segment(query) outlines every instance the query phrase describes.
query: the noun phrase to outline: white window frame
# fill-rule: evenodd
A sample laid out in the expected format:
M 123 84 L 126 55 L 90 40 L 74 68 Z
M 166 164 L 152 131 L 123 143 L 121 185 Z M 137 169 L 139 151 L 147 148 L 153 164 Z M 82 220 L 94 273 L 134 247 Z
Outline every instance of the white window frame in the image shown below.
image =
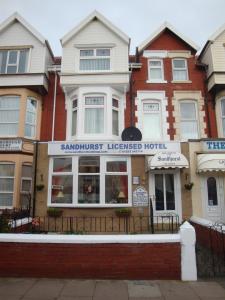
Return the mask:
M 199 124 L 199 119 L 198 112 L 197 101 L 195 100 L 189 100 L 183 99 L 185 100 L 179 100 L 179 104 L 180 120 L 180 138 L 182 141 L 186 141 L 189 139 L 182 137 L 181 127 L 181 123 L 184 122 L 193 122 L 195 121 L 197 125 L 197 137 L 189 138 L 190 139 L 198 139 L 199 137 L 199 129 L 200 131 Z M 181 104 L 183 103 L 187 103 L 194 104 L 195 108 L 196 119 L 182 119 L 181 116 Z
M 118 137 L 120 133 L 120 102 L 118 98 L 113 96 L 112 97 L 112 135 Z M 116 111 L 118 114 L 118 125 L 117 123 L 118 129 L 118 134 L 115 135 L 113 132 L 113 111 Z M 115 107 L 113 104 L 113 100 L 116 100 L 118 103 L 118 107 Z
M 175 82 L 180 82 L 180 81 L 182 82 L 189 81 L 188 68 L 187 59 L 185 58 L 173 58 L 172 60 L 172 64 L 173 80 Z M 183 80 L 179 79 L 175 79 L 175 74 L 174 74 L 175 72 L 173 71 L 184 71 L 186 74 L 186 79 Z M 177 60 L 184 61 L 185 63 L 185 67 L 183 68 L 176 68 L 174 65 L 174 61 L 176 61 Z
M 22 194 L 27 194 L 32 192 L 32 177 L 27 177 L 21 176 L 21 186 L 20 190 Z M 30 191 L 24 191 L 22 190 L 23 182 L 24 180 L 29 181 L 31 182 L 30 189 Z M 32 164 L 24 163 L 22 165 L 22 169 L 23 167 L 24 166 L 28 166 L 32 168 Z
M 162 117 L 162 114 L 161 101 L 157 99 L 143 99 L 142 102 L 142 116 L 143 114 L 142 128 L 144 128 L 144 114 L 146 115 L 150 115 L 155 114 L 159 115 L 160 127 L 160 135 L 159 140 L 161 140 L 163 135 Z M 144 104 L 158 104 L 159 106 L 159 110 L 157 111 L 149 111 L 149 112 L 144 110 Z M 143 136 L 143 140 L 145 140 L 147 139 Z M 147 138 L 148 141 L 149 138 Z
M 77 136 L 78 126 L 78 99 L 79 98 L 75 97 L 73 99 L 72 97 L 71 104 L 71 112 L 72 110 L 71 119 L 71 135 L 72 137 L 76 137 Z M 76 131 L 74 135 L 73 133 L 73 113 L 76 111 L 77 112 L 76 117 Z M 77 104 L 76 107 L 73 107 L 73 103 L 76 101 Z
M 2 194 L 12 194 L 12 205 L 10 206 L 4 206 L 0 205 L 1 210 L 2 209 L 11 208 L 13 207 L 14 200 L 14 196 L 15 182 L 15 172 L 16 164 L 13 162 L 0 162 L 1 165 L 14 165 L 14 176 L 0 176 L 1 179 L 13 179 L 13 191 L 1 191 Z
M 3 124 L 17 124 L 17 133 L 10 135 L 9 134 L 1 135 L 0 136 L 5 137 L 14 137 L 18 136 L 19 127 L 20 123 L 20 108 L 21 103 L 20 99 L 21 100 L 20 96 L 16 95 L 1 95 L 0 98 L 0 100 L 8 97 L 17 98 L 19 103 L 18 107 L 20 107 L 17 109 L 13 108 L 9 109 L 11 108 L 4 109 L 0 109 L 0 111 L 18 111 L 18 121 L 16 122 L 1 122 L 1 119 L 0 122 L 0 127 L 2 123 Z
M 151 83 L 166 83 L 166 81 L 164 79 L 164 66 L 163 59 L 157 58 L 151 58 L 149 59 L 148 60 L 148 81 L 146 82 Z M 161 78 L 153 79 L 151 77 L 151 69 L 160 69 L 161 71 L 161 76 L 162 74 Z M 156 61 L 161 63 L 161 67 L 158 67 L 150 66 L 150 62 L 153 62 L 151 61 Z
M 131 158 L 126 156 L 122 157 L 110 156 L 100 156 L 100 172 L 96 175 L 100 176 L 100 204 L 93 203 L 87 204 L 78 204 L 78 180 L 79 156 L 57 156 L 50 158 L 49 167 L 49 176 L 48 197 L 48 207 L 67 207 L 94 208 L 92 207 L 98 208 L 127 207 L 132 207 L 132 192 L 131 177 L 132 179 L 131 172 Z M 105 176 L 109 174 L 114 175 L 128 175 L 128 203 L 106 204 L 105 201 Z M 69 204 L 65 203 L 51 203 L 52 183 L 52 177 L 57 175 L 73 175 L 73 187 L 72 191 L 73 191 L 72 203 Z M 72 157 L 72 172 L 53 172 L 53 164 L 54 158 L 65 158 L 68 157 Z M 106 172 L 106 161 L 127 161 L 127 172 Z M 88 173 L 88 175 L 95 175 L 95 173 Z M 85 156 L 84 154 L 80 156 Z M 97 154 L 93 156 L 98 156 Z M 84 173 L 81 174 L 84 175 Z
M 38 107 L 38 103 L 37 99 L 36 99 L 32 97 L 27 97 L 26 104 L 26 109 L 25 124 L 24 133 L 26 132 L 26 125 L 30 125 L 30 126 L 34 127 L 34 136 L 28 136 L 24 134 L 25 137 L 32 139 L 35 139 L 37 134 L 37 121 Z M 28 110 L 27 107 L 29 99 L 30 100 L 35 101 L 36 103 L 35 121 L 36 122 L 32 123 L 27 122 L 27 112 L 29 112 L 33 114 L 33 112 Z
M 19 73 L 20 74 L 18 69 L 19 67 L 20 55 L 21 51 L 27 50 L 27 63 L 26 68 L 24 73 L 26 73 L 28 72 L 28 68 L 30 56 L 30 49 L 28 48 L 25 48 L 21 49 L 14 49 L 0 50 L 0 51 L 4 52 L 3 51 L 7 52 L 6 63 L 5 69 L 3 73 L 0 74 L 15 74 Z M 17 52 L 17 58 L 16 63 L 9 63 L 9 60 L 10 52 Z M 8 73 L 8 67 L 10 67 L 11 66 L 16 66 L 16 72 L 14 73 Z
M 110 72 L 111 70 L 111 48 L 107 47 L 99 47 L 97 48 L 83 48 L 79 49 L 79 71 L 82 72 Z M 103 69 L 97 70 L 99 69 L 91 70 L 81 70 L 81 66 L 80 64 L 81 60 L 100 60 L 102 59 L 109 59 L 109 69 Z M 102 49 L 107 50 L 105 49 L 109 50 L 110 54 L 109 56 L 97 56 L 97 50 L 104 50 Z M 81 56 L 81 51 L 85 51 L 86 50 L 93 50 L 93 55 L 91 56 Z

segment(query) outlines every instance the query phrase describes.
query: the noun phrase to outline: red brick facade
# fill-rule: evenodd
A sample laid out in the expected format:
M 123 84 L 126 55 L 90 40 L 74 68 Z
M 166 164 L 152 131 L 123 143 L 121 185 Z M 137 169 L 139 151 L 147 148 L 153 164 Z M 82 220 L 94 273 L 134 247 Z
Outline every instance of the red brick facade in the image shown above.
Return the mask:
M 1 260 L 0 261 L 0 276 L 5 277 L 39 277 L 72 278 L 110 279 L 181 279 L 181 251 L 179 243 L 137 244 L 50 244 L 28 243 L 0 243 Z

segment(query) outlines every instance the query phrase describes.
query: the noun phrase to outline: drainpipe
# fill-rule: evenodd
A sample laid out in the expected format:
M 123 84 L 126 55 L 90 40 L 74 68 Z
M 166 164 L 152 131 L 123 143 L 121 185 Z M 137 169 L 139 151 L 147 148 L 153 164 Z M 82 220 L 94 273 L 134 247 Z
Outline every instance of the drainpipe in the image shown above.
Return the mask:
M 53 114 L 52 129 L 52 136 L 51 140 L 54 141 L 54 137 L 55 125 L 55 118 L 56 102 L 56 97 L 57 81 L 57 72 L 55 67 L 55 76 L 54 89 L 53 104 Z
M 36 188 L 37 172 L 37 164 L 38 148 L 38 141 L 35 141 L 34 144 L 34 169 L 33 186 L 33 196 L 32 211 L 32 215 L 30 216 L 34 217 L 35 216 L 35 212 L 36 196 Z

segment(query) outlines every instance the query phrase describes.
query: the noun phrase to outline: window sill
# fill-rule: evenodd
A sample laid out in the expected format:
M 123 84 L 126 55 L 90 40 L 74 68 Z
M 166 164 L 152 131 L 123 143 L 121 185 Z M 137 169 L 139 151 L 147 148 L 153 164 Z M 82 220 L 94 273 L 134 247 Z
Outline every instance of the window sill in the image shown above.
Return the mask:
M 167 83 L 167 81 L 163 80 L 154 80 L 156 81 L 152 80 L 147 80 L 146 83 Z
M 48 204 L 48 207 L 54 207 L 71 208 L 113 208 L 128 207 L 132 207 L 132 205 L 131 203 L 125 204 L 122 203 L 118 204 L 66 204 L 54 203 L 56 204 L 51 203 L 53 204 Z
M 184 81 L 179 80 L 181 81 L 177 80 L 173 80 L 173 81 L 170 82 L 173 83 L 192 83 L 192 81 L 188 80 L 182 80 Z

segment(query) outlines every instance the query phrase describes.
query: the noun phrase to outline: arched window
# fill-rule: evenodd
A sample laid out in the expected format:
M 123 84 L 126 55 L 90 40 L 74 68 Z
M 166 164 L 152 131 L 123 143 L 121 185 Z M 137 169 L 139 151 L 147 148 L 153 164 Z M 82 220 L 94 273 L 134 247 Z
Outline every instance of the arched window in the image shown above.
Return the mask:
M 207 180 L 207 184 L 208 200 L 208 204 L 209 206 L 213 206 L 218 205 L 217 188 L 216 179 L 213 177 L 209 177 Z
M 184 140 L 191 139 L 195 139 L 199 138 L 198 126 L 198 122 L 197 111 L 196 102 L 191 100 L 184 100 L 180 102 L 180 131 L 181 139 L 186 139 Z

